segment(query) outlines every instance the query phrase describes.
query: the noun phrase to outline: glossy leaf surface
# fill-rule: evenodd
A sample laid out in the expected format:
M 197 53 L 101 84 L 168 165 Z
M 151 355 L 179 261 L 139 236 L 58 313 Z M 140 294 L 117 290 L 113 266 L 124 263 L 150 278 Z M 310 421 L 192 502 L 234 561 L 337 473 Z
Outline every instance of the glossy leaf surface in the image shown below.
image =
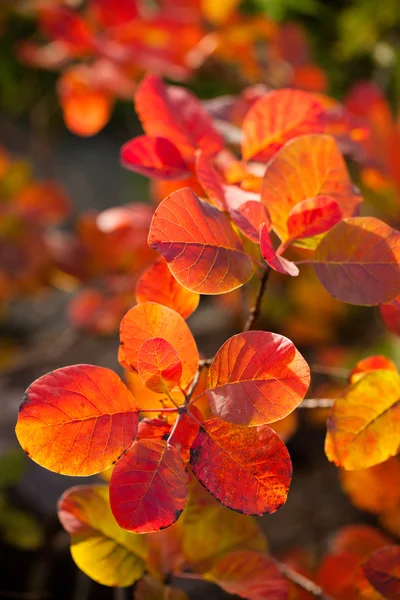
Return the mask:
M 362 199 L 354 189 L 343 158 L 333 138 L 326 135 L 306 135 L 295 139 L 286 144 L 273 158 L 268 164 L 264 176 L 261 192 L 262 200 L 266 206 L 271 219 L 272 227 L 283 243 L 290 238 L 287 222 L 293 207 L 306 200 L 321 196 L 328 196 L 336 200 L 344 217 L 350 217 L 354 215 Z
M 383 462 L 398 452 L 400 429 L 400 376 L 397 372 L 386 370 L 381 370 L 366 374 L 359 382 L 350 386 L 344 394 L 336 400 L 327 424 L 326 452 L 329 459 L 337 465 L 349 470 L 354 470 L 367 468 Z
M 288 591 L 287 584 L 285 579 L 278 569 L 273 559 L 266 555 L 243 550 L 228 554 L 218 560 L 213 567 L 212 570 L 205 574 L 205 578 L 215 583 L 230 594 L 234 594 L 249 600 L 262 600 L 268 598 L 276 600 L 287 600 L 288 596 Z
M 149 245 L 165 257 L 172 273 L 181 285 L 195 292 L 203 294 L 219 294 L 228 292 L 242 285 L 251 278 L 254 268 L 231 224 L 227 215 L 200 199 L 187 187 L 170 195 L 158 207 L 153 218 L 149 234 Z
M 204 423 L 202 428 L 192 447 L 191 464 L 195 476 L 214 497 L 227 507 L 249 515 L 260 515 L 274 512 L 285 503 L 291 479 L 292 469 L 290 458 L 287 449 L 276 433 L 266 425 L 254 429 L 226 423 L 216 418 Z
M 168 139 L 160 137 L 140 136 L 128 142 L 121 148 L 121 162 L 124 167 L 151 178 L 172 179 L 182 179 L 188 176 L 189 172 L 184 161 L 182 156 L 177 148 Z
M 144 342 L 152 338 L 161 338 L 165 340 L 175 348 L 182 363 L 182 377 L 181 382 L 183 389 L 191 382 L 197 370 L 199 357 L 196 345 L 193 337 L 183 318 L 177 313 L 171 309 L 153 302 L 146 302 L 132 308 L 121 321 L 120 334 L 121 344 L 125 360 L 130 367 L 136 370 L 138 369 L 138 353 Z
M 338 224 L 326 234 L 319 244 L 313 256 L 313 266 L 320 281 L 331 295 L 344 302 L 359 305 L 373 305 L 391 301 L 400 293 L 400 233 L 376 218 L 370 217 L 356 217 L 347 219 Z
M 308 133 L 322 132 L 324 128 L 324 109 L 321 103 L 312 95 L 299 90 L 279 89 L 268 93 L 255 102 L 246 115 L 243 122 L 243 131 L 242 152 L 245 159 L 269 160 L 289 139 Z
M 145 385 L 156 392 L 163 393 L 167 393 L 180 383 L 182 375 L 182 363 L 176 350 L 170 343 L 161 338 L 152 338 L 145 341 L 138 352 L 138 373 Z
M 296 264 L 278 255 L 274 248 L 267 228 L 265 224 L 263 224 L 260 229 L 260 235 L 259 239 L 261 252 L 264 259 L 269 266 L 276 271 L 286 275 L 295 276 L 299 276 L 299 270 Z
M 250 331 L 233 336 L 227 340 L 216 354 L 209 370 L 206 393 L 212 410 L 220 419 L 241 425 L 255 426 L 273 422 L 283 418 L 293 411 L 305 396 L 310 382 L 310 373 L 307 363 L 290 340 L 281 335 L 260 331 Z
M 108 486 L 102 485 L 88 485 L 70 488 L 61 497 L 58 504 L 58 513 L 62 525 L 71 536 L 71 553 L 76 564 L 84 573 L 102 585 L 123 587 L 130 586 L 144 574 L 147 551 L 146 539 L 142 536 L 137 536 L 122 529 L 118 526 L 111 512 L 108 494 Z
M 36 462 L 50 470 L 67 475 L 90 475 L 104 470 L 113 464 L 136 437 L 138 422 L 138 407 L 132 395 L 116 373 L 108 369 L 89 365 L 76 365 L 53 371 L 37 379 L 27 390 L 25 399 L 20 408 L 16 432 L 19 442 L 27 454 Z
M 136 288 L 136 298 L 138 303 L 148 302 L 147 301 L 159 303 L 172 309 L 186 319 L 195 311 L 199 303 L 200 295 L 189 290 L 180 285 L 171 272 L 164 258 L 160 257 L 140 278 Z
M 123 528 L 136 533 L 147 533 L 163 529 L 173 524 L 178 518 L 184 509 L 188 493 L 188 475 L 183 461 L 178 451 L 161 439 L 142 439 L 134 444 L 120 459 L 114 469 L 110 483 L 110 500 L 112 511 L 119 525 Z

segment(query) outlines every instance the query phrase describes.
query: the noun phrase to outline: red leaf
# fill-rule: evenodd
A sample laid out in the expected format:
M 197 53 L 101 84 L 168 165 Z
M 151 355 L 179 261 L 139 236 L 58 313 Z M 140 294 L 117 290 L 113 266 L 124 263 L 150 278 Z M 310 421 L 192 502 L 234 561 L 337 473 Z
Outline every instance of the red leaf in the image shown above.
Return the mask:
M 214 155 L 222 149 L 224 144 L 221 137 L 215 129 L 209 116 L 198 99 L 186 89 L 171 87 L 167 88 L 160 77 L 150 74 L 143 79 L 137 90 L 135 97 L 135 103 L 136 109 L 145 131 L 148 135 L 167 138 L 179 149 L 185 160 L 193 160 L 195 150 L 200 147 L 209 155 Z
M 179 385 L 182 374 L 182 363 L 176 350 L 170 343 L 161 338 L 157 337 L 146 340 L 138 351 L 138 373 L 143 383 L 150 389 L 156 392 L 168 394 L 175 386 Z
M 238 237 L 232 227 L 226 214 L 200 199 L 187 187 L 169 195 L 158 207 L 153 218 L 149 234 L 149 245 L 164 256 L 174 277 L 186 288 L 202 294 L 218 294 L 225 293 L 241 286 L 251 278 L 254 268 Z
M 182 414 L 170 442 L 179 452 L 185 462 L 189 462 L 190 458 L 190 450 L 193 442 L 198 434 L 200 425 L 203 421 L 202 415 L 196 406 L 190 406 L 189 412 Z
M 367 559 L 363 565 L 363 571 L 366 577 L 373 587 L 388 600 L 398 600 L 400 597 L 400 545 L 392 545 L 386 546 L 378 550 Z
M 268 598 L 272 600 L 287 600 L 288 596 L 287 582 L 276 566 L 274 560 L 270 557 L 260 553 L 253 552 L 246 550 L 240 550 L 225 555 L 217 560 L 210 571 L 204 575 L 205 579 L 212 581 L 218 585 L 227 592 L 249 600 L 264 600 Z
M 398 370 L 394 362 L 391 360 L 381 355 L 373 355 L 361 360 L 357 362 L 355 366 L 351 371 L 349 379 L 351 384 L 352 384 L 358 381 L 367 373 L 378 370 L 391 370 L 397 372 Z
M 159 137 L 152 137 L 144 135 L 135 138 L 123 145 L 121 152 L 121 162 L 124 167 L 148 177 L 170 180 L 177 180 L 182 179 L 188 176 L 189 172 L 181 154 L 174 144 L 165 138 Z
M 382 221 L 372 217 L 356 217 L 346 219 L 333 227 L 324 237 L 319 244 L 313 256 L 313 265 L 318 278 L 330 294 L 341 301 L 359 305 L 373 305 L 388 302 L 400 294 L 400 234 Z
M 171 424 L 163 420 L 156 418 L 148 419 L 150 418 L 145 418 L 140 421 L 138 427 L 137 440 L 145 439 L 150 438 L 167 439 L 164 437 L 169 435 L 171 428 Z
M 184 509 L 188 493 L 188 475 L 183 461 L 178 451 L 172 447 L 168 445 L 166 441 L 157 439 L 144 439 L 137 442 L 123 455 L 114 468 L 110 484 L 110 501 L 113 514 L 119 525 L 123 528 L 136 533 L 147 533 L 160 530 L 170 526 L 176 521 Z
M 280 335 L 261 331 L 250 331 L 233 336 L 224 343 L 215 356 L 208 373 L 207 395 L 212 412 L 221 419 L 240 425 L 255 426 L 273 422 L 282 419 L 294 410 L 305 396 L 310 382 L 310 372 L 307 363 L 290 340 Z
M 269 224 L 269 217 L 266 208 L 260 201 L 254 200 L 249 200 L 240 205 L 237 209 L 230 209 L 230 215 L 234 223 L 245 236 L 255 243 L 259 244 L 259 235 L 260 227 L 263 225 Z
M 294 276 L 299 276 L 299 270 L 295 263 L 277 255 L 274 248 L 266 225 L 264 223 L 260 230 L 260 235 L 259 239 L 261 252 L 264 259 L 271 268 L 283 274 Z
M 223 179 L 219 175 L 207 156 L 203 151 L 196 151 L 196 176 L 198 181 L 206 193 L 209 199 L 221 210 L 227 210 L 227 209 Z
M 118 0 L 116 3 L 115 0 L 90 0 L 90 8 L 93 13 L 102 26 L 108 29 L 112 27 L 119 27 L 129 23 L 138 16 L 138 8 L 135 0 Z
M 285 503 L 292 475 L 292 465 L 286 447 L 275 432 L 266 425 L 260 427 L 250 428 L 229 424 L 217 419 L 205 422 L 192 447 L 191 454 L 191 463 L 193 472 L 202 485 L 218 500 L 227 507 L 247 515 L 260 515 L 274 512 Z
M 27 454 L 36 462 L 47 469 L 67 475 L 85 476 L 100 472 L 111 466 L 136 437 L 138 422 L 137 406 L 133 397 L 118 375 L 109 369 L 88 365 L 76 365 L 53 371 L 37 379 L 27 390 L 25 399 L 20 408 L 16 432 L 19 442 Z
M 150 302 L 137 305 L 124 316 L 121 322 L 120 333 L 121 344 L 125 363 L 129 365 L 131 369 L 138 370 L 138 355 L 143 343 L 152 338 L 161 338 L 173 346 L 177 352 L 182 365 L 182 375 L 181 384 L 184 389 L 192 380 L 198 368 L 199 355 L 193 336 L 183 318 L 176 312 L 162 305 Z
M 329 230 L 337 223 L 342 220 L 342 212 L 338 203 L 333 197 L 321 195 L 303 201 L 296 205 L 291 209 L 287 223 L 289 238 L 293 240 L 314 236 Z
M 248 112 L 244 119 L 242 128 L 243 132 L 242 149 L 243 157 L 247 160 L 253 159 L 267 161 L 290 139 L 308 133 L 322 133 L 325 127 L 324 106 L 311 94 L 299 90 L 282 89 L 269 92 L 255 102 Z
M 142 303 L 149 301 L 156 302 L 172 309 L 186 319 L 195 311 L 199 303 L 200 295 L 189 290 L 180 285 L 171 272 L 164 258 L 160 256 L 157 261 L 141 276 L 137 284 L 135 293 L 137 302 Z
M 287 224 L 290 213 L 294 206 L 308 199 L 323 195 L 333 197 L 338 203 L 344 217 L 352 217 L 356 212 L 361 201 L 361 197 L 352 184 L 345 162 L 333 138 L 327 135 L 305 135 L 290 141 L 274 156 L 267 166 L 265 172 L 261 190 L 262 201 L 266 206 L 271 219 L 272 227 L 283 243 L 290 239 Z
M 398 296 L 389 303 L 381 304 L 379 308 L 380 313 L 383 321 L 388 330 L 393 333 L 400 336 L 400 296 Z

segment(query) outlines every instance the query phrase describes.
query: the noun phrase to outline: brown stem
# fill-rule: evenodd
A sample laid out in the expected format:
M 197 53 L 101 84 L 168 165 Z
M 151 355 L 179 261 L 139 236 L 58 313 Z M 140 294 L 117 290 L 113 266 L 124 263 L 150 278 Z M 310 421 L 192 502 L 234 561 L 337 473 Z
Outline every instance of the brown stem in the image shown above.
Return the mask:
M 321 600 L 334 600 L 332 597 L 325 593 L 323 589 L 315 583 L 291 568 L 287 565 L 279 561 L 275 560 L 275 564 L 282 574 L 290 581 L 296 585 L 309 593 L 316 598 L 318 598 Z
M 212 361 L 212 359 L 203 359 L 205 360 L 200 360 L 199 363 L 198 369 L 188 390 L 186 395 L 185 406 L 190 402 L 194 392 L 196 386 L 199 380 L 201 372 L 203 368 L 210 365 Z
M 251 330 L 254 323 L 258 318 L 260 314 L 262 301 L 263 297 L 267 284 L 270 272 L 270 268 L 267 266 L 261 279 L 259 289 L 254 306 L 250 310 L 246 324 L 243 331 L 246 332 Z
M 318 408 L 330 408 L 334 405 L 335 401 L 335 399 L 329 398 L 321 398 L 317 399 L 304 399 L 297 408 L 305 408 L 309 409 Z

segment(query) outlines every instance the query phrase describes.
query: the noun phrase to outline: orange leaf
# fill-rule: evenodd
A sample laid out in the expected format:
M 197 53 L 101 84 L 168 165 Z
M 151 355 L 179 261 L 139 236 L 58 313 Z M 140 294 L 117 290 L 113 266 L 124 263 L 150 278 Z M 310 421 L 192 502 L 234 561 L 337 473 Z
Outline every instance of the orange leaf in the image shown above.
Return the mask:
M 255 243 L 259 244 L 259 235 L 260 227 L 263 225 L 269 224 L 269 217 L 265 207 L 260 201 L 253 200 L 249 200 L 244 202 L 236 209 L 231 208 L 229 212 L 233 221 L 240 231 L 248 238 Z
M 383 547 L 372 554 L 363 564 L 363 571 L 366 577 L 373 587 L 388 600 L 398 600 L 400 597 L 400 545 L 392 545 Z
M 253 159 L 267 161 L 290 139 L 309 133 L 323 133 L 325 126 L 325 110 L 322 104 L 311 94 L 299 90 L 281 89 L 269 92 L 257 100 L 250 109 L 244 119 L 242 128 L 243 132 L 242 149 L 243 157 L 247 160 Z
M 149 234 L 149 245 L 164 256 L 172 273 L 179 283 L 192 291 L 204 294 L 219 294 L 228 292 L 241 286 L 251 278 L 254 268 L 238 237 L 232 227 L 226 214 L 198 198 L 188 187 L 171 194 L 158 207 L 154 215 Z
M 36 222 L 40 225 L 56 225 L 68 216 L 70 212 L 70 203 L 69 199 L 58 186 L 50 182 L 31 183 L 20 191 L 13 199 L 13 203 L 19 213 L 30 220 Z
M 139 421 L 138 429 L 137 440 L 152 438 L 165 439 L 165 436 L 169 435 L 171 429 L 171 425 L 166 421 L 156 418 L 146 418 Z
M 264 259 L 269 266 L 276 271 L 287 275 L 294 276 L 294 277 L 299 275 L 299 270 L 295 263 L 284 258 L 277 254 L 273 246 L 267 227 L 264 222 L 260 229 L 259 239 L 261 252 Z
M 381 355 L 374 355 L 358 361 L 354 368 L 352 370 L 350 374 L 350 383 L 355 383 L 361 379 L 365 374 L 372 371 L 381 370 L 391 370 L 397 372 L 399 372 L 394 362 Z
M 271 219 L 272 227 L 283 243 L 290 239 L 287 223 L 291 211 L 293 207 L 303 201 L 320 195 L 332 197 L 337 201 L 344 217 L 350 217 L 356 212 L 361 199 L 354 189 L 343 158 L 333 138 L 326 135 L 306 135 L 295 139 L 286 144 L 273 158 L 267 165 L 261 189 L 262 200 L 266 206 Z
M 400 335 L 400 296 L 398 296 L 389 303 L 381 304 L 379 308 L 380 314 L 385 325 L 389 331 L 397 335 Z
M 213 566 L 212 570 L 205 574 L 204 578 L 215 583 L 227 592 L 251 600 L 262 600 L 268 598 L 276 600 L 287 600 L 288 594 L 287 584 L 285 579 L 278 569 L 273 559 L 266 555 L 246 550 L 240 550 L 226 555 L 219 559 Z
M 381 370 L 368 373 L 356 383 L 348 387 L 346 391 L 336 400 L 330 417 L 327 423 L 327 436 L 325 449 L 329 460 L 348 470 L 364 469 L 378 464 L 397 454 L 398 450 L 400 434 L 400 375 L 396 372 L 388 370 Z
M 181 384 L 184 389 L 192 380 L 198 368 L 199 357 L 195 341 L 183 318 L 177 313 L 169 308 L 152 302 L 147 302 L 133 307 L 124 317 L 121 322 L 120 335 L 122 348 L 125 361 L 132 368 L 138 371 L 138 354 L 143 343 L 150 339 L 161 337 L 175 348 L 182 363 L 182 375 Z
M 189 172 L 181 154 L 174 144 L 165 138 L 159 137 L 152 137 L 143 135 L 135 138 L 123 145 L 121 151 L 121 162 L 124 167 L 148 177 L 164 179 L 178 180 L 188 176 Z
M 140 277 L 136 287 L 136 299 L 138 303 L 151 302 L 156 302 L 172 309 L 186 319 L 195 311 L 199 303 L 200 295 L 189 290 L 180 285 L 170 271 L 164 257 L 159 257 L 155 263 Z
M 209 199 L 221 210 L 227 210 L 227 209 L 223 179 L 219 175 L 204 151 L 198 150 L 196 153 L 196 161 L 195 165 L 196 171 L 196 176 L 198 181 L 206 193 Z
M 147 135 L 167 138 L 176 146 L 186 160 L 193 160 L 195 150 L 200 147 L 209 155 L 213 155 L 219 152 L 224 146 L 222 138 L 214 128 L 211 119 L 198 99 L 188 91 L 182 88 L 174 87 L 166 87 L 161 78 L 151 74 L 145 76 L 138 88 L 135 97 L 135 103 L 136 109 L 145 131 Z
M 370 217 L 356 217 L 343 220 L 332 228 L 324 237 L 319 244 L 312 258 L 314 268 L 319 280 L 331 295 L 344 302 L 359 305 L 373 305 L 391 301 L 400 293 L 400 233 L 376 218 Z
M 198 435 L 200 424 L 204 421 L 201 413 L 196 406 L 190 406 L 189 411 L 180 415 L 179 422 L 169 443 L 175 447 L 179 452 L 185 462 L 189 462 L 190 458 L 190 450 L 193 442 Z
M 240 425 L 255 426 L 270 423 L 283 418 L 293 411 L 304 398 L 310 382 L 310 372 L 307 363 L 290 340 L 280 335 L 261 331 L 250 331 L 233 336 L 224 343 L 215 356 L 209 370 L 207 395 L 212 411 L 221 419 Z
M 361 560 L 377 549 L 389 543 L 389 538 L 379 530 L 371 526 L 359 524 L 361 525 L 349 525 L 341 529 L 336 533 L 332 542 L 332 551 L 336 553 L 348 552 L 358 555 Z
M 204 422 L 201 430 L 192 447 L 191 454 L 191 464 L 193 472 L 202 485 L 218 500 L 227 507 L 248 515 L 260 515 L 274 512 L 285 503 L 292 475 L 292 466 L 287 449 L 276 433 L 266 425 L 254 428 L 248 428 L 223 422 L 217 419 Z
M 37 379 L 27 390 L 25 399 L 21 405 L 16 430 L 16 434 L 23 449 L 33 460 L 49 470 L 68 475 L 86 476 L 100 472 L 111 466 L 136 437 L 138 422 L 138 408 L 132 395 L 116 373 L 108 369 L 89 365 L 76 365 L 55 370 Z
M 164 441 L 159 439 L 143 439 L 138 441 L 123 455 L 114 468 L 110 484 L 110 501 L 113 514 L 119 525 L 123 528 L 136 533 L 147 533 L 160 530 L 170 526 L 176 521 L 184 509 L 188 493 L 188 474 L 179 452 Z
M 330 196 L 321 195 L 314 198 L 307 199 L 294 206 L 290 211 L 287 223 L 289 238 L 293 240 L 314 236 L 326 232 L 342 219 L 342 212 L 338 203 L 334 198 Z
M 159 338 L 151 338 L 145 341 L 139 350 L 137 361 L 139 375 L 146 386 L 156 392 L 169 394 L 167 393 L 179 384 L 182 374 L 182 363 L 176 350 L 170 343 L 163 339 Z

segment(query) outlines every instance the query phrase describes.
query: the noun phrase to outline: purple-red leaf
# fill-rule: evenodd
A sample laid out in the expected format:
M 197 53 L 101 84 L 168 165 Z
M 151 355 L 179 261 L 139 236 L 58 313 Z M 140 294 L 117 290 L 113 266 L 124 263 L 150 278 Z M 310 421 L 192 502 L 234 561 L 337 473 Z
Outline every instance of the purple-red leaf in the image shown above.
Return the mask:
M 261 252 L 264 259 L 271 268 L 283 274 L 294 276 L 299 276 L 299 270 L 295 263 L 277 255 L 272 243 L 266 224 L 265 223 L 261 226 L 259 239 Z

